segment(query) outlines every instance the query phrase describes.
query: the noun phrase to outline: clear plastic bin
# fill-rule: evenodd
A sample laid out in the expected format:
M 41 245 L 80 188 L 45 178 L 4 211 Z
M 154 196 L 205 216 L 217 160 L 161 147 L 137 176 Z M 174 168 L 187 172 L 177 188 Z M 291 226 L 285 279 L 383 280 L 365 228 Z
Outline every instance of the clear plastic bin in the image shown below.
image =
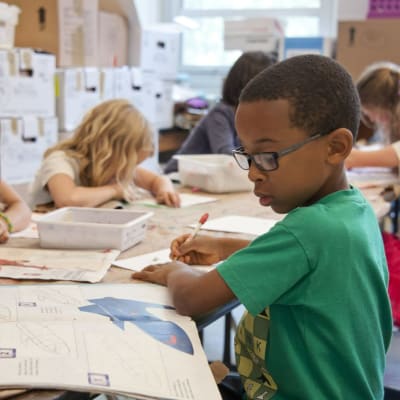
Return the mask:
M 247 191 L 251 191 L 255 185 L 248 179 L 248 171 L 240 169 L 233 157 L 233 156 L 221 154 L 208 154 L 206 155 L 174 155 L 173 157 L 178 160 L 178 170 L 181 183 L 185 186 L 195 187 L 211 193 L 221 193 Z
M 147 221 L 154 214 L 150 212 L 142 212 L 126 210 L 121 210 L 78 207 L 64 207 L 49 213 L 40 218 L 37 222 L 40 242 L 40 246 L 44 248 L 93 249 L 118 249 L 122 251 L 137 244 L 144 238 L 147 228 Z

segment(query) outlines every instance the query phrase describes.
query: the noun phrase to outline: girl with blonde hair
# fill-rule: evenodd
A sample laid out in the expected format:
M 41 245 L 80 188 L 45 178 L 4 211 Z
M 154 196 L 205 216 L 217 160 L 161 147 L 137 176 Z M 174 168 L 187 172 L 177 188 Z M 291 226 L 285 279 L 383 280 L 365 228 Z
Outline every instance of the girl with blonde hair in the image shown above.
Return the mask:
M 386 146 L 380 149 L 372 151 L 366 151 L 353 149 L 346 161 L 347 168 L 358 167 L 372 167 L 376 166 L 383 167 L 398 167 L 400 163 L 400 66 L 390 62 L 380 62 L 373 64 L 366 68 L 357 82 L 357 87 L 362 107 L 362 120 L 367 127 L 373 128 L 382 136 L 381 140 Z
M 30 206 L 33 207 L 53 202 L 56 207 L 71 206 L 95 207 L 111 200 L 132 200 L 132 185 L 151 191 L 157 202 L 176 207 L 180 204 L 179 196 L 175 191 L 171 182 L 167 177 L 156 174 L 137 165 L 153 154 L 152 132 L 149 123 L 141 113 L 128 101 L 119 99 L 104 102 L 95 107 L 86 114 L 72 137 L 57 144 L 45 152 L 44 159 L 32 185 Z

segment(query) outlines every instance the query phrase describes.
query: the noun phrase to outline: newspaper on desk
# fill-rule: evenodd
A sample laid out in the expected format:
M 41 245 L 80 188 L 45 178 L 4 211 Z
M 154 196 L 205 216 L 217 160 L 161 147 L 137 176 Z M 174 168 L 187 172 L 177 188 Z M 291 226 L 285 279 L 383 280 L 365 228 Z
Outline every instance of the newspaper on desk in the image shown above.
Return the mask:
M 0 247 L 0 277 L 16 279 L 66 280 L 90 282 L 97 282 L 101 280 L 113 262 L 121 252 L 118 250 L 84 250 L 21 248 Z
M 165 287 L 148 283 L 135 284 L 23 285 L 3 286 L 0 292 L 0 355 L 1 361 L 0 388 L 48 388 L 90 392 L 116 393 L 143 399 L 217 400 L 221 399 L 201 344 L 195 324 L 189 317 L 178 315 L 172 305 L 168 291 Z

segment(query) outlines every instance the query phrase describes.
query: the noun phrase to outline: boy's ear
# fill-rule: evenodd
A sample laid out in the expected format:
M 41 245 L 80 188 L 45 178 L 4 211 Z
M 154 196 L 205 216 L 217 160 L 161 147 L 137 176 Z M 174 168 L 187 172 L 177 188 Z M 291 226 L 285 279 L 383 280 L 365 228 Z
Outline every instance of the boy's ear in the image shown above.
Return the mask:
M 351 132 L 347 129 L 343 128 L 339 128 L 332 132 L 328 136 L 328 144 L 327 161 L 332 164 L 338 164 L 344 161 L 344 160 L 350 153 L 353 146 L 353 136 Z

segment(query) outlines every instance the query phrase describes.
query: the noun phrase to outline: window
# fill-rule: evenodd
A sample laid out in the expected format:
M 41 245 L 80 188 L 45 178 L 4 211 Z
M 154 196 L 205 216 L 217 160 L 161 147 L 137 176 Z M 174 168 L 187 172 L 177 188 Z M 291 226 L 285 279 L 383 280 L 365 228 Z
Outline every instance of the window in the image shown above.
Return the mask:
M 224 51 L 223 40 L 223 23 L 225 19 L 260 17 L 277 17 L 284 23 L 286 36 L 335 36 L 336 18 L 336 0 L 249 0 L 243 1 L 221 0 L 182 0 L 177 2 L 175 9 L 175 15 L 183 15 L 197 22 L 198 28 L 184 31 L 182 41 L 182 67 L 218 67 L 229 66 L 240 54 L 241 50 Z
M 223 36 L 224 20 L 229 19 L 271 17 L 280 19 L 285 27 L 285 35 L 290 37 L 313 36 L 323 36 L 332 37 L 336 36 L 336 0 L 249 0 L 243 1 L 221 0 L 170 0 L 169 5 L 164 7 L 164 14 L 167 20 L 171 21 L 178 15 L 187 17 L 198 24 L 196 29 L 184 29 L 182 35 L 182 47 L 181 51 L 182 71 L 188 74 L 191 79 L 198 80 L 203 84 L 210 78 L 210 84 L 217 79 L 221 80 L 229 67 L 237 58 L 241 54 L 241 50 L 224 50 Z

